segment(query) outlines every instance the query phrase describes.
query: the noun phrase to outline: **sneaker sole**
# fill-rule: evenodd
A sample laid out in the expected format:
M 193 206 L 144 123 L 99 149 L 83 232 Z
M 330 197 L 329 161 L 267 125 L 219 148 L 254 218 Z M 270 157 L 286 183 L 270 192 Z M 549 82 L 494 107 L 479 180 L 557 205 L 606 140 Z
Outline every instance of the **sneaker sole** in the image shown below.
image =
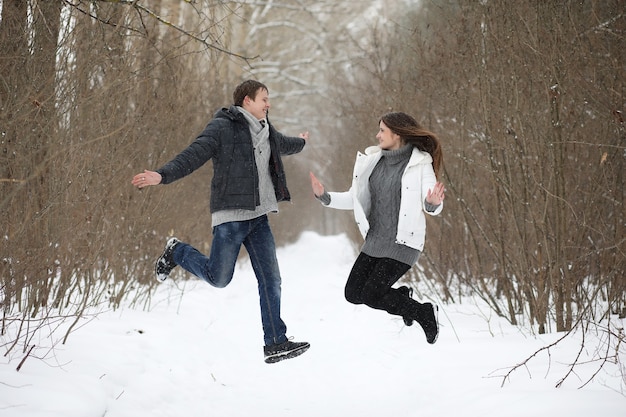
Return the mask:
M 271 364 L 279 362 L 283 360 L 294 358 L 302 354 L 309 349 L 310 345 L 305 345 L 290 351 L 278 353 L 270 356 L 265 357 L 265 363 Z
M 161 274 L 158 273 L 159 262 L 161 261 L 162 257 L 163 256 L 160 256 L 155 263 L 154 269 L 156 280 L 159 282 L 163 282 L 167 279 L 169 275 Z
M 158 257 L 154 265 L 154 269 L 155 275 L 157 281 L 162 283 L 163 282 L 169 277 L 169 274 L 163 274 L 158 272 L 159 263 L 163 260 L 165 253 L 167 250 L 170 243 L 174 238 L 170 238 L 166 243 L 166 246 L 163 253 Z M 179 243 L 180 242 L 177 238 L 175 244 Z

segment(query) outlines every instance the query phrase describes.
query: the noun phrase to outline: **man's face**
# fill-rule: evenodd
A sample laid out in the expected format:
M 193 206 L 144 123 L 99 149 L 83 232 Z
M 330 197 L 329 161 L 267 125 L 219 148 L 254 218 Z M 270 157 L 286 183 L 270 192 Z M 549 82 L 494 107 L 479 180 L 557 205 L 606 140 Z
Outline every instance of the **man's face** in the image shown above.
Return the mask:
M 255 117 L 260 120 L 266 118 L 268 111 L 270 107 L 269 95 L 267 90 L 263 89 L 259 89 L 254 100 L 248 96 L 244 97 L 243 106 L 241 106 Z

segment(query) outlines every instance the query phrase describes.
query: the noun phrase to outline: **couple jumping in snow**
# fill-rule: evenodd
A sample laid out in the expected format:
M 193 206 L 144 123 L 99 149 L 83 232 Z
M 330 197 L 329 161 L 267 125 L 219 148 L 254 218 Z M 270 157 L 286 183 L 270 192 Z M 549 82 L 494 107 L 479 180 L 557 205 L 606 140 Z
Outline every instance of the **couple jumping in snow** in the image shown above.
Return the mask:
M 264 362 L 273 363 L 298 356 L 309 348 L 309 342 L 292 342 L 286 335 L 286 326 L 281 317 L 281 280 L 274 239 L 266 214 L 278 211 L 278 202 L 291 200 L 280 155 L 300 153 L 308 139 L 308 131 L 296 137 L 285 136 L 274 128 L 267 116 L 270 105 L 268 88 L 256 80 L 247 80 L 236 87 L 233 93 L 233 105 L 218 111 L 196 140 L 173 159 L 155 171 L 145 170 L 133 177 L 132 184 L 138 188 L 171 183 L 193 172 L 209 160 L 213 160 L 210 206 L 212 216 L 213 238 L 210 255 L 206 256 L 190 245 L 175 238 L 170 238 L 155 265 L 156 278 L 163 282 L 177 265 L 215 287 L 224 288 L 232 279 L 236 262 L 242 243 L 248 252 L 258 283 L 264 341 Z M 314 174 L 310 174 L 314 194 L 325 206 L 353 210 L 365 242 L 349 276 L 345 291 L 346 299 L 351 303 L 367 305 L 402 317 L 408 326 L 417 321 L 424 330 L 428 343 L 434 343 L 438 337 L 437 308 L 430 303 L 420 303 L 412 299 L 410 287 L 391 288 L 416 263 L 423 248 L 425 236 L 425 213 L 435 215 L 442 211 L 444 188 L 436 179 L 442 160 L 441 148 L 435 135 L 425 130 L 410 116 L 404 113 L 389 113 L 380 118 L 379 145 L 357 155 L 352 186 L 349 191 L 342 193 L 327 192 Z

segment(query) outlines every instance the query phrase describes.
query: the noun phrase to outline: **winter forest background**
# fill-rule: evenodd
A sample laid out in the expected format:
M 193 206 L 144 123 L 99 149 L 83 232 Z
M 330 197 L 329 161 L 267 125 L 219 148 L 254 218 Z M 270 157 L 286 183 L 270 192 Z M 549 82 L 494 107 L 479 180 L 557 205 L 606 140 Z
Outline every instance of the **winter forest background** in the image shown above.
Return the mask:
M 408 112 L 439 135 L 444 148 L 446 208 L 440 217 L 429 219 L 426 250 L 408 279 L 439 294 L 445 302 L 459 303 L 469 296 L 481 297 L 499 317 L 541 333 L 593 328 L 607 333 L 605 360 L 624 352 L 624 332 L 606 325 L 608 315 L 626 316 L 626 238 L 625 197 L 626 127 L 624 123 L 626 84 L 626 0 L 543 1 L 483 0 L 382 1 L 46 0 L 5 0 L 0 2 L 0 289 L 2 354 L 33 355 L 37 338 L 54 333 L 60 322 L 75 322 L 92 306 L 149 308 L 154 286 L 153 263 L 167 236 L 175 235 L 208 251 L 211 239 L 208 203 L 210 164 L 177 185 L 138 191 L 129 184 L 133 173 L 159 167 L 192 141 L 219 107 L 232 103 L 231 90 L 243 79 L 256 78 L 269 86 L 272 105 L 270 117 L 279 130 L 292 135 L 308 130 L 312 134 L 304 153 L 284 159 L 293 200 L 271 219 L 279 246 L 294 242 L 304 230 L 330 234 L 347 233 L 357 247 L 361 241 L 350 213 L 323 210 L 310 191 L 308 173 L 313 170 L 331 191 L 348 189 L 355 153 L 374 143 L 379 117 L 390 110 Z

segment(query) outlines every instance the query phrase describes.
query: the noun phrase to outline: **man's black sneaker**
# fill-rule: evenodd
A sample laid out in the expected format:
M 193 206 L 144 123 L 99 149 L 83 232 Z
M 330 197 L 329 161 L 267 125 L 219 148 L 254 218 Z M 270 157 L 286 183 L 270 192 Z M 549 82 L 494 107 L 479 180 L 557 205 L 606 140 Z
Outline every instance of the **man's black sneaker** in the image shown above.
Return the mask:
M 307 342 L 292 342 L 288 340 L 282 343 L 264 347 L 265 362 L 269 364 L 296 357 L 305 352 L 311 345 Z
M 157 260 L 155 264 L 155 271 L 156 279 L 160 282 L 165 281 L 168 277 L 170 273 L 177 265 L 173 258 L 173 251 L 175 247 L 180 241 L 175 237 L 169 239 L 166 243 L 164 251 L 161 255 Z
M 430 303 L 426 303 L 421 306 L 424 310 L 423 315 L 423 320 L 419 321 L 425 333 L 428 344 L 434 344 L 437 340 L 439 332 L 438 315 L 438 306 Z
M 397 288 L 402 293 L 408 297 L 406 298 L 412 298 L 413 290 L 413 288 L 406 286 L 402 286 Z M 406 326 L 410 326 L 413 324 L 413 320 L 411 317 L 407 316 L 403 316 L 403 320 Z

